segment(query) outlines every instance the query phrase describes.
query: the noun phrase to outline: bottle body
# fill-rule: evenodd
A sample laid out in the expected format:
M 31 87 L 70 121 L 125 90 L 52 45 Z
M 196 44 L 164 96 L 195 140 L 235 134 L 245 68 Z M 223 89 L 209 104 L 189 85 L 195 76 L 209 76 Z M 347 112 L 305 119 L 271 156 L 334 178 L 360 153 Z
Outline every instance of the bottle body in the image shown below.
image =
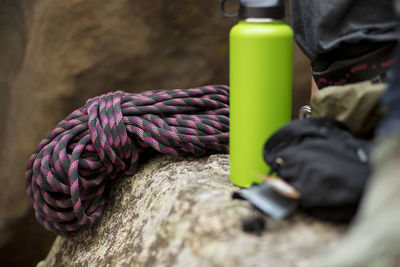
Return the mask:
M 261 182 L 261 177 L 267 174 L 269 169 L 263 158 L 263 147 L 269 136 L 284 124 L 290 121 L 291 117 L 292 89 L 293 33 L 289 26 L 280 21 L 268 22 L 254 22 L 241 21 L 231 29 L 230 36 L 230 159 L 230 179 L 233 184 L 242 187 L 248 187 L 255 183 Z

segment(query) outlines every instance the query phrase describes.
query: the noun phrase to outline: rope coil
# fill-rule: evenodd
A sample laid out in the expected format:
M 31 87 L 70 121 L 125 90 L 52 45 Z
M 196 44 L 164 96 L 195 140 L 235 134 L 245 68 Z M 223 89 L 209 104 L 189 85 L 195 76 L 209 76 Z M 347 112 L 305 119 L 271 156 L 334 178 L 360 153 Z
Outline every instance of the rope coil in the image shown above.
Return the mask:
M 81 227 L 94 224 L 102 214 L 105 201 L 105 190 L 109 180 L 124 176 L 132 176 L 136 171 L 140 154 L 149 151 L 157 151 L 163 154 L 203 156 L 209 153 L 221 152 L 227 153 L 229 149 L 229 90 L 227 86 L 218 85 L 182 90 L 162 90 L 133 94 L 117 91 L 89 99 L 84 107 L 77 109 L 59 123 L 49 136 L 42 141 L 30 158 L 25 176 L 25 182 L 29 198 L 34 208 L 37 220 L 48 230 L 64 236 L 77 232 Z

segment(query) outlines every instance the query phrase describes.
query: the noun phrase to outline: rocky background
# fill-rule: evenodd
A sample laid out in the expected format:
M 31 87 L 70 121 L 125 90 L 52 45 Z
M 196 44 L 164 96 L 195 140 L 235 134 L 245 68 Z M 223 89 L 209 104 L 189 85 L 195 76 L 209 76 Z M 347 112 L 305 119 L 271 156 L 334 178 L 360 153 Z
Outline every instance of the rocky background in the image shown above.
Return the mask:
M 209 84 L 228 84 L 228 33 L 235 20 L 225 18 L 218 12 L 218 0 L 178 0 L 174 1 L 118 0 L 111 1 L 89 0 L 69 0 L 63 1 L 41 0 L 3 0 L 0 4 L 0 136 L 2 147 L 0 151 L 0 184 L 3 189 L 0 195 L 0 266 L 31 266 L 45 256 L 55 236 L 42 229 L 36 222 L 26 196 L 24 182 L 24 170 L 30 155 L 42 138 L 48 134 L 56 123 L 76 108 L 83 105 L 88 98 L 108 91 L 121 89 L 130 92 L 137 92 L 152 89 L 188 88 Z M 307 62 L 296 47 L 295 52 L 294 85 L 294 115 L 299 106 L 307 102 L 309 97 L 310 74 Z

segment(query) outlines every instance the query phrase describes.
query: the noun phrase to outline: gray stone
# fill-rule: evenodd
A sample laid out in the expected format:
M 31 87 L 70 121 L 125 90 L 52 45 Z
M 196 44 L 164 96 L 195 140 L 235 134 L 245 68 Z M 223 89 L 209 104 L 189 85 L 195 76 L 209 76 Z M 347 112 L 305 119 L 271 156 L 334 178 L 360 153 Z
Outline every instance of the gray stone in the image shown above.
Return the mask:
M 241 219 L 256 215 L 249 203 L 239 200 L 232 200 L 231 195 L 237 188 L 229 182 L 229 155 L 213 155 L 202 159 L 188 158 L 184 159 L 166 156 L 159 156 L 142 165 L 141 169 L 132 177 L 119 179 L 112 184 L 104 214 L 98 224 L 91 228 L 83 229 L 77 236 L 70 238 L 57 238 L 46 259 L 40 262 L 39 266 L 177 266 L 307 266 L 344 232 L 345 228 L 320 222 L 303 215 L 297 215 L 287 220 L 281 221 L 267 219 L 267 229 L 261 236 L 245 233 L 241 230 Z
M 46 137 L 56 124 L 75 109 L 84 105 L 88 98 L 115 90 L 122 90 L 133 93 L 147 90 L 185 88 L 190 88 L 210 84 L 228 84 L 228 43 L 229 29 L 238 21 L 224 17 L 219 13 L 217 0 L 188 1 L 184 0 L 169 1 L 127 0 L 115 0 L 111 1 L 91 0 L 56 1 L 50 0 L 1 0 L 0 5 L 0 89 L 0 138 L 3 142 L 0 152 L 0 184 L 7 189 L 0 196 L 0 247 L 11 240 L 13 236 L 6 238 L 17 221 L 26 216 L 30 207 L 24 187 L 24 173 L 29 157 L 41 140 Z M 299 106 L 309 102 L 310 64 L 295 46 L 294 60 L 293 109 L 295 114 Z
M 399 180 L 400 164 L 400 138 L 398 135 L 387 138 L 378 144 L 373 152 L 373 162 L 374 172 L 372 176 L 360 209 L 348 234 L 338 243 L 332 249 L 327 251 L 327 255 L 319 260 L 318 267 L 334 267 L 338 266 L 355 267 L 389 267 L 400 266 L 400 233 L 399 229 L 400 221 L 400 215 L 399 211 L 400 201 L 400 185 Z

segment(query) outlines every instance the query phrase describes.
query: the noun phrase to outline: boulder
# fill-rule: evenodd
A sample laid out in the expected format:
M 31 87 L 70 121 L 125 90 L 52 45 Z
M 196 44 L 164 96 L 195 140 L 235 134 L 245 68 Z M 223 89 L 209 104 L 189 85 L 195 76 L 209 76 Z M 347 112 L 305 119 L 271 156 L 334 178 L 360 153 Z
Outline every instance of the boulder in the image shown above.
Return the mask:
M 36 239 L 48 240 L 54 237 L 39 230 L 40 225 L 22 229 L 18 228 L 27 221 L 33 221 L 33 213 L 26 196 L 24 181 L 24 173 L 29 157 L 39 143 L 55 126 L 62 119 L 75 109 L 83 105 L 88 98 L 113 90 L 123 90 L 130 92 L 159 89 L 187 88 L 210 84 L 228 84 L 228 35 L 230 27 L 236 23 L 235 19 L 226 19 L 218 12 L 218 0 L 189 1 L 185 0 L 172 1 L 122 0 L 107 1 L 91 0 L 54 1 L 50 0 L 2 0 L 0 6 L 0 61 L 0 138 L 3 142 L 0 152 L 0 183 L 5 189 L 0 196 L 0 258 L 8 257 L 11 264 L 26 266 L 31 264 L 30 260 L 23 260 L 27 254 L 22 245 L 18 245 L 16 233 L 26 233 L 22 243 L 27 246 L 43 246 Z M 306 59 L 295 49 L 294 114 L 299 105 L 307 102 L 310 74 Z M 9 257 L 11 248 L 15 256 Z
M 47 257 L 37 265 L 40 267 L 49 266 L 267 266 L 307 266 L 317 257 L 345 231 L 344 227 L 321 222 L 300 214 L 287 220 L 277 221 L 267 218 L 254 210 L 248 202 L 231 199 L 232 192 L 238 189 L 229 182 L 229 155 L 213 155 L 205 158 L 177 158 L 169 156 L 159 156 L 142 165 L 140 169 L 133 177 L 117 179 L 111 184 L 108 198 L 104 213 L 99 222 L 94 227 L 83 229 L 74 237 L 67 238 L 57 237 Z M 266 230 L 260 235 L 242 232 L 241 221 L 254 216 L 263 216 L 266 220 Z
M 0 134 L 2 145 L 0 152 L 0 183 L 5 189 L 0 196 L 0 257 L 9 265 L 28 266 L 46 256 L 41 251 L 48 251 L 48 241 L 55 236 L 42 230 L 40 224 L 32 224 L 26 228 L 26 221 L 35 221 L 26 193 L 24 182 L 24 173 L 29 157 L 41 140 L 47 136 L 56 124 L 75 109 L 84 105 L 88 98 L 110 91 L 121 90 L 132 92 L 157 89 L 187 88 L 216 83 L 226 84 L 228 80 L 228 31 L 235 20 L 226 19 L 218 12 L 218 2 L 214 0 L 194 1 L 158 1 L 151 3 L 146 0 L 117 0 L 113 1 L 79 0 L 57 2 L 46 0 L 6 0 L 0 2 L 0 34 L 5 38 L 0 38 Z M 24 247 L 37 247 L 28 254 Z M 21 240 L 19 233 L 26 233 Z
M 357 215 L 344 238 L 331 249 L 327 251 L 325 256 L 322 257 L 319 266 L 324 267 L 348 266 L 355 267 L 361 266 L 366 267 L 387 267 L 400 266 L 400 233 L 398 229 L 400 222 L 400 214 L 398 210 L 400 203 L 400 197 L 399 193 L 400 189 L 399 177 L 400 167 L 400 138 L 398 132 L 392 132 L 391 135 L 387 135 L 385 139 L 381 139 L 376 145 L 372 155 L 372 162 L 374 170 L 364 194 L 363 200 Z
M 26 214 L 29 207 L 24 187 L 24 172 L 30 155 L 42 139 L 46 137 L 56 124 L 75 109 L 83 106 L 88 98 L 110 91 L 123 90 L 130 92 L 158 89 L 186 88 L 218 83 L 227 84 L 228 31 L 235 20 L 224 19 L 219 12 L 215 0 L 199 1 L 158 1 L 154 4 L 144 0 L 137 1 L 123 0 L 108 1 L 90 0 L 75 0 L 56 3 L 50 0 L 30 1 L 7 1 L 0 3 L 0 33 L 7 37 L 0 40 L 0 58 L 4 64 L 0 68 L 0 135 L 3 145 L 0 154 L 0 183 L 9 189 L 0 196 L 0 237 L 5 236 L 10 229 L 6 227 Z M 5 242 L 0 239 L 0 246 Z

